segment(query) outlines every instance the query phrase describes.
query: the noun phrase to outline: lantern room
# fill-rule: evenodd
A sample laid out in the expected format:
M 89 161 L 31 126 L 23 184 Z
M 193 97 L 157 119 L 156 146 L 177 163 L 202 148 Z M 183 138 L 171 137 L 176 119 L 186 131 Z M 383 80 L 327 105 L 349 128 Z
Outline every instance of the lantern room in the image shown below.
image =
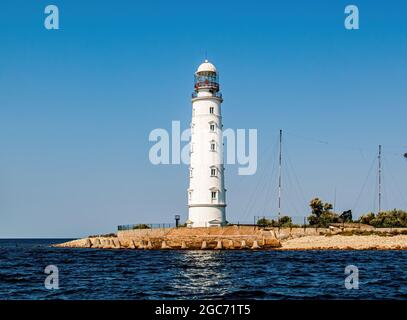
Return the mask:
M 197 92 L 202 89 L 206 89 L 210 92 L 215 93 L 219 91 L 219 87 L 218 76 L 217 71 L 214 65 L 207 60 L 205 60 L 198 68 L 195 74 L 195 92 Z

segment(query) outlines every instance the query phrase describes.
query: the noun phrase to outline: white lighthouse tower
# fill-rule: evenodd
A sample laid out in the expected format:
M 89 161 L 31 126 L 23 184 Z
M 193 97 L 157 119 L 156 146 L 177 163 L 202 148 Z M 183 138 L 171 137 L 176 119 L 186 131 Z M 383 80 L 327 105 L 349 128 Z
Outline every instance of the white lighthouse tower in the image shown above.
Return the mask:
M 190 180 L 188 194 L 189 216 L 187 222 L 188 227 L 202 227 L 221 226 L 227 223 L 225 213 L 226 202 L 224 182 L 224 174 L 223 153 L 221 108 L 222 96 L 219 90 L 218 73 L 214 65 L 207 60 L 205 62 L 200 65 L 195 73 L 195 89 L 192 95 L 191 149 L 190 152 Z

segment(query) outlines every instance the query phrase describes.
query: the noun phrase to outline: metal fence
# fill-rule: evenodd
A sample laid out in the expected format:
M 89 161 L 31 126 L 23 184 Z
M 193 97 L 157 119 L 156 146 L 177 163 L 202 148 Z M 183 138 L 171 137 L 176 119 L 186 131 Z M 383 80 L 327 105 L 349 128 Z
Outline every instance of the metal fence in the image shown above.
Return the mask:
M 287 216 L 283 217 L 275 216 L 254 216 L 254 221 L 253 219 L 254 224 L 261 226 L 275 226 L 277 227 L 282 226 L 303 227 L 308 225 L 307 217 L 305 216 L 288 216 L 289 220 L 288 221 Z
M 298 216 L 290 217 L 291 222 L 284 221 L 280 221 L 279 216 L 254 216 L 254 219 L 251 221 L 232 221 L 228 222 L 228 225 L 243 226 L 273 226 L 277 227 L 282 226 L 303 227 L 307 225 L 307 218 L 304 216 Z M 140 223 L 136 224 L 119 225 L 117 228 L 118 231 L 122 231 L 142 229 L 163 229 L 176 228 L 176 223 Z M 177 227 L 185 227 L 185 224 L 180 223 Z
M 132 224 L 124 225 L 120 225 L 117 227 L 118 231 L 134 230 L 141 229 L 158 229 L 175 228 L 177 224 L 173 223 L 140 223 L 138 224 Z

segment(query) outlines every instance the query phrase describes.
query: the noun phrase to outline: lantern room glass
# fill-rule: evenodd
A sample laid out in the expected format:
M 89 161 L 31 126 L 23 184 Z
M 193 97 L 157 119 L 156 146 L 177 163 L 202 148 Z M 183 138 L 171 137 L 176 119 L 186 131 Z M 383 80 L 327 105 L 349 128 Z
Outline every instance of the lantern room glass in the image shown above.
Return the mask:
M 206 72 L 200 72 L 196 74 L 195 75 L 195 89 L 197 90 L 200 88 L 205 88 L 212 89 L 216 91 L 218 91 L 219 90 L 218 77 L 217 73 L 208 71 Z

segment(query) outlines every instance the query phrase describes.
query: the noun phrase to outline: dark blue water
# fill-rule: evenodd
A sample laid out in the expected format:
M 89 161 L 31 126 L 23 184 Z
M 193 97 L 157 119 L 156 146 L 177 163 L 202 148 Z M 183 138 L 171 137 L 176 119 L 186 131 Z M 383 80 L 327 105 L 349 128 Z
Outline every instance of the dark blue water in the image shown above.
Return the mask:
M 0 240 L 0 299 L 304 299 L 407 299 L 407 251 L 157 251 L 74 249 L 51 248 L 49 244 L 64 242 L 60 240 L 40 240 Z M 344 268 L 351 264 L 359 267 L 359 290 L 346 290 L 344 283 Z M 47 276 L 43 270 L 48 265 L 56 265 L 59 270 L 59 290 L 45 290 L 44 281 Z

